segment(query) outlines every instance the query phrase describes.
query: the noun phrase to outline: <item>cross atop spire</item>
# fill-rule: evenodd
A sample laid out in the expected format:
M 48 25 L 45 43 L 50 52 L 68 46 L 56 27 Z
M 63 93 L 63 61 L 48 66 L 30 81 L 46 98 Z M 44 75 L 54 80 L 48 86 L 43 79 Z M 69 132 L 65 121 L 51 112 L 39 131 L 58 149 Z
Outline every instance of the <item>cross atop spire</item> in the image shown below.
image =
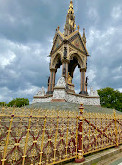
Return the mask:
M 64 29 L 64 35 L 67 36 L 73 32 L 74 32 L 76 28 L 75 19 L 73 5 L 73 1 L 71 0 L 70 3 L 67 16 L 66 19 L 66 23 Z

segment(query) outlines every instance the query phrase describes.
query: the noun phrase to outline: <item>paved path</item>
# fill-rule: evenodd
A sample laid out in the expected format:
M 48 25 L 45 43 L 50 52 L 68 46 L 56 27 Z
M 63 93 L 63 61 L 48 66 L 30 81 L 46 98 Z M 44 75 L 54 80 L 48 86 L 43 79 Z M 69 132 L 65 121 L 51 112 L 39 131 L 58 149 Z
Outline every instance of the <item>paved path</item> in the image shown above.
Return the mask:
M 115 156 L 117 156 L 117 158 L 111 163 L 109 164 L 112 165 L 122 165 L 122 153 L 119 154 Z
M 101 151 L 100 151 L 96 153 L 94 153 L 85 157 L 85 161 L 81 163 L 77 163 L 73 162 L 65 163 L 68 165 L 122 165 L 122 145 L 118 146 L 120 147 L 115 147 Z
M 95 165 L 122 165 L 122 152 L 117 154 L 116 154 L 110 157 L 105 159 L 105 160 L 100 161 Z

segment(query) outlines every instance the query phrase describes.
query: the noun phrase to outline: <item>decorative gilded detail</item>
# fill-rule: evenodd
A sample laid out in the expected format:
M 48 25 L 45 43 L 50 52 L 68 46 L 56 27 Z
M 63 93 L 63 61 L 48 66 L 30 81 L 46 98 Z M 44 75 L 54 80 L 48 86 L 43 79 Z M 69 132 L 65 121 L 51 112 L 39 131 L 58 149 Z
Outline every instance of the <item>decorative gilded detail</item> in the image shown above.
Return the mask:
M 74 158 L 75 155 L 77 151 L 76 150 L 76 137 L 75 133 L 78 128 L 78 126 L 76 123 L 77 118 L 77 114 L 73 112 L 61 111 L 52 111 L 37 109 L 32 110 L 26 108 L 25 107 L 23 112 L 22 109 L 18 108 L 15 109 L 15 114 L 13 120 L 11 120 L 11 116 L 12 108 L 7 108 L 4 115 L 4 119 L 2 118 L 1 117 L 0 127 L 2 128 L 1 135 L 2 138 L 0 142 L 0 158 L 2 159 L 3 165 L 7 162 L 11 163 L 12 164 L 26 164 L 33 164 L 34 161 L 36 165 L 36 163 L 39 164 L 47 164 L 45 163 L 52 164 L 52 163 L 56 164 L 56 162 L 66 160 L 69 156 Z M 10 128 L 11 121 L 13 123 L 11 126 L 11 131 L 7 131 L 5 135 L 4 131 L 6 127 L 5 123 L 9 120 L 8 119 L 8 112 L 10 115 L 9 121 L 6 125 Z M 10 132 L 8 143 L 6 147 L 6 156 L 2 153 L 5 146 L 5 140 L 7 136 Z M 0 116 L 2 112 L 0 110 Z
M 74 51 L 74 49 L 70 47 L 69 48 L 69 53 L 73 51 Z
M 70 3 L 67 16 L 66 19 L 66 23 L 64 29 L 65 30 L 64 35 L 66 36 L 70 34 L 75 31 L 76 28 L 75 19 L 73 6 L 73 2 L 71 0 Z
M 84 155 L 107 148 L 114 146 L 117 146 L 122 143 L 121 133 L 122 133 L 121 125 L 122 121 L 122 115 L 116 115 L 115 112 L 112 114 L 106 114 L 90 113 L 84 112 L 82 107 L 80 107 L 80 111 L 82 109 L 80 117 L 77 116 L 79 115 L 75 112 L 66 111 L 62 111 L 35 109 L 34 110 L 30 109 L 24 108 L 24 112 L 21 107 L 14 109 L 15 113 L 14 118 L 10 116 L 14 108 L 5 108 L 4 114 L 0 107 L 0 128 L 2 128 L 0 134 L 0 158 L 3 165 L 7 163 L 14 164 L 18 164 L 18 165 L 23 163 L 23 165 L 32 164 L 35 162 L 35 164 L 41 164 L 43 165 L 47 163 L 50 164 L 55 164 L 58 162 L 62 162 L 72 158 L 77 158 L 78 141 L 82 139 L 83 145 L 78 152 L 83 151 L 83 155 Z M 82 132 L 78 132 L 78 128 L 81 121 L 82 123 Z M 82 157 L 82 152 L 78 155 Z M 7 146 L 6 143 L 6 139 L 8 139 Z M 80 139 L 78 137 L 78 136 L 83 137 Z M 12 131 L 6 131 L 10 129 Z M 9 133 L 9 139 L 7 138 Z
M 71 44 L 75 46 L 77 48 L 83 51 L 84 51 L 83 45 L 80 39 L 79 38 L 78 36 L 77 38 L 72 41 Z
M 72 84 L 72 78 L 69 74 L 69 71 L 68 73 L 68 84 Z
M 63 47 L 62 47 L 58 50 L 61 52 L 63 52 Z
M 53 46 L 51 52 L 54 52 L 57 48 L 58 50 L 58 48 L 61 44 L 62 42 L 59 36 L 56 37 L 56 38 Z

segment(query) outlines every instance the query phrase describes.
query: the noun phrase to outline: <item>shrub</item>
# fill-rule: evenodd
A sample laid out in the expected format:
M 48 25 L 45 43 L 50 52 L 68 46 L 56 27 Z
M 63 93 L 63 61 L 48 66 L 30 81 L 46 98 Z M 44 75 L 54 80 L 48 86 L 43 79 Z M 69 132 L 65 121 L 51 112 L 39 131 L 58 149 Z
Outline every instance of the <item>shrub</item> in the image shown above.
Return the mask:
M 18 98 L 14 99 L 8 103 L 8 106 L 12 106 L 21 107 L 25 105 L 29 105 L 29 100 L 24 98 Z
M 107 87 L 99 90 L 98 89 L 98 93 L 100 97 L 100 100 L 101 106 L 109 108 L 113 108 L 117 110 L 122 111 L 122 93 L 117 90 L 112 89 L 114 88 Z
M 6 102 L 0 102 L 0 106 L 6 106 L 7 105 Z

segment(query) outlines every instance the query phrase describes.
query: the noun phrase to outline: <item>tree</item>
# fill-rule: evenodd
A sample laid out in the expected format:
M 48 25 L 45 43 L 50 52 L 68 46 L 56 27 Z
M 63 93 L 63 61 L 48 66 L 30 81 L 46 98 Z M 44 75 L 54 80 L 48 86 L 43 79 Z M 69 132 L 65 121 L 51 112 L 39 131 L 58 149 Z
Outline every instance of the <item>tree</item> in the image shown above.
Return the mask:
M 5 106 L 8 105 L 4 102 L 0 102 L 0 106 Z
M 98 93 L 100 97 L 100 100 L 101 106 L 109 108 L 112 108 L 117 110 L 122 111 L 122 93 L 117 90 L 112 89 L 114 88 L 107 87 L 99 90 L 98 89 Z
M 14 99 L 8 103 L 8 106 L 12 106 L 21 107 L 25 105 L 29 105 L 29 100 L 24 98 L 18 98 Z

